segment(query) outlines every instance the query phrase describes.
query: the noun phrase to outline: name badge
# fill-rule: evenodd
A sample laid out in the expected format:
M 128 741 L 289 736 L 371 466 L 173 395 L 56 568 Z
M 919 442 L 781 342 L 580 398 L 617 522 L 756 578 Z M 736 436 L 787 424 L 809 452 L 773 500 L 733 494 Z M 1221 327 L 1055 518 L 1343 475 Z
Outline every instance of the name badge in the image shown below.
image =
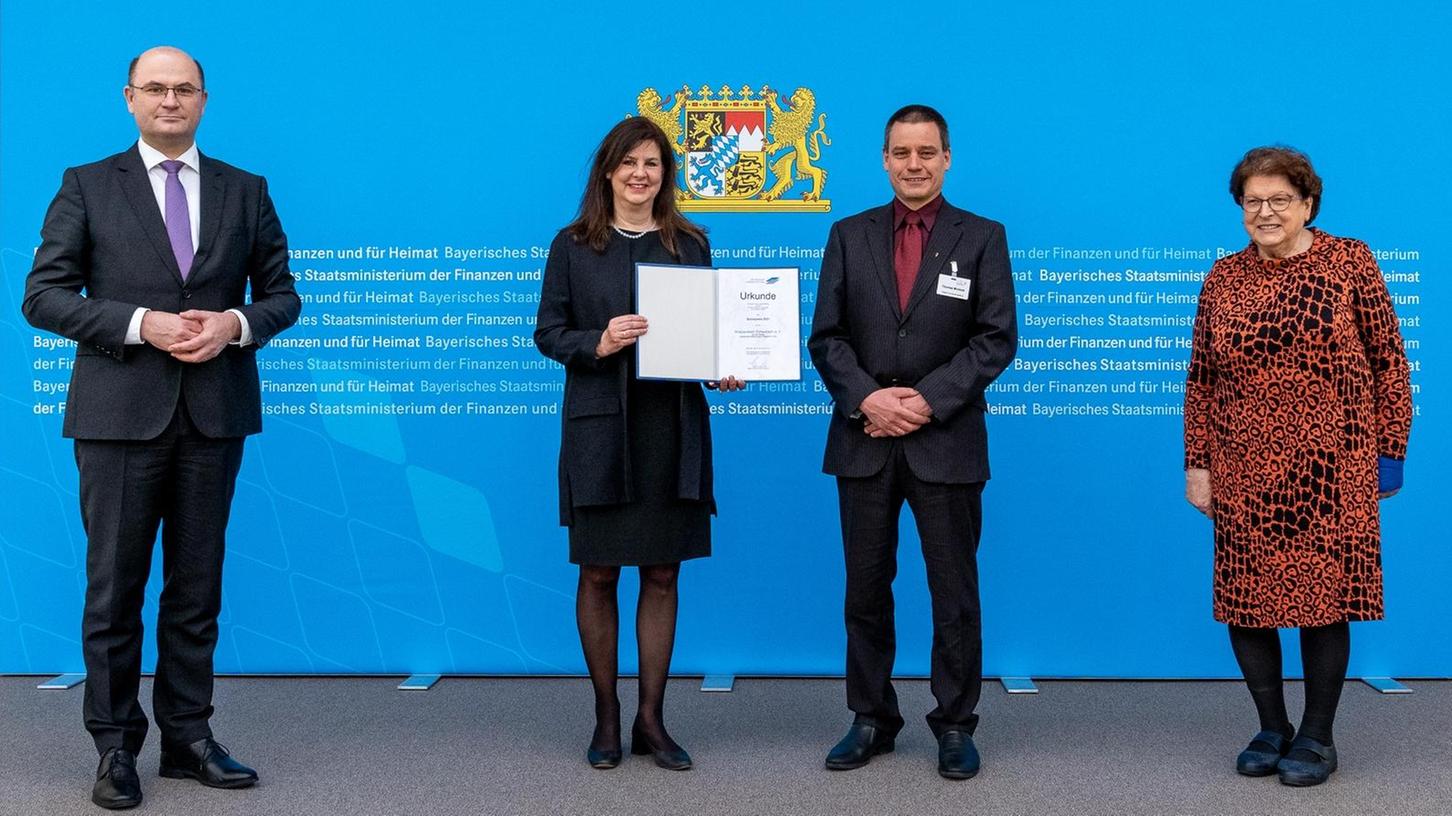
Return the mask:
M 940 274 L 936 291 L 937 295 L 950 297 L 962 300 L 968 300 L 970 291 L 971 279 L 954 275 Z

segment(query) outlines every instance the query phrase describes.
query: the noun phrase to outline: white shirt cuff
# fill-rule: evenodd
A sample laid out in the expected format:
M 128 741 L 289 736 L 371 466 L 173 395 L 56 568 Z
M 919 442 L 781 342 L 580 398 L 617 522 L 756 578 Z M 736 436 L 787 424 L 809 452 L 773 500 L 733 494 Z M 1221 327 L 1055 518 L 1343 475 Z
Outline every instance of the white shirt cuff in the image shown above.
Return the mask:
M 141 336 L 141 328 L 143 317 L 149 309 L 142 307 L 138 307 L 134 312 L 128 327 L 124 343 L 128 345 L 135 345 L 145 343 Z
M 251 344 L 253 340 L 248 321 L 244 314 L 239 310 L 234 308 L 226 311 L 236 315 L 240 324 L 240 335 L 238 340 L 232 342 L 231 345 L 245 346 Z

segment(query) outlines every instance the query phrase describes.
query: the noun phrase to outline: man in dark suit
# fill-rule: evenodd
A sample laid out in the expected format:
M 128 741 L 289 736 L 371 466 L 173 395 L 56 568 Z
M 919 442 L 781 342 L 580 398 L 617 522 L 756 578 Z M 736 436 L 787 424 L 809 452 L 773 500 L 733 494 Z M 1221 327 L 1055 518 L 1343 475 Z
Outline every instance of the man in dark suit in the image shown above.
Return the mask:
M 971 778 L 980 766 L 972 739 L 981 684 L 981 629 L 976 559 L 984 482 L 989 478 L 984 391 L 1012 360 L 1016 346 L 1015 300 L 1003 225 L 946 204 L 940 193 L 951 159 L 947 124 L 935 109 L 913 104 L 891 115 L 886 130 L 882 163 L 895 194 L 894 202 L 841 220 L 832 227 L 824 255 L 809 347 L 815 366 L 834 400 L 823 471 L 837 477 L 846 566 L 847 698 L 855 723 L 826 759 L 828 769 L 843 770 L 864 766 L 874 755 L 891 751 L 903 721 L 891 682 L 895 650 L 892 584 L 897 566 L 898 518 L 905 499 L 917 524 L 927 568 L 934 629 L 930 684 L 938 706 L 926 717 L 939 743 L 939 774 L 952 779 Z
M 245 437 L 261 430 L 261 403 L 255 351 L 297 319 L 301 306 L 288 265 L 286 241 L 263 179 L 197 153 L 194 137 L 207 100 L 201 66 L 183 51 L 165 47 L 148 50 L 132 62 L 124 95 L 141 133 L 137 144 L 121 154 L 67 171 L 47 214 L 24 296 L 23 313 L 34 326 L 77 341 L 63 434 L 75 440 L 82 519 L 88 539 L 87 580 L 82 636 L 86 668 L 85 723 L 102 757 L 91 799 L 104 808 L 132 807 L 142 799 L 135 763 L 149 724 L 137 700 L 143 635 L 140 615 L 158 526 L 161 530 L 164 585 L 159 605 L 153 709 L 162 738 L 161 774 L 225 788 L 252 786 L 258 777 L 215 742 L 209 726 L 225 532 Z

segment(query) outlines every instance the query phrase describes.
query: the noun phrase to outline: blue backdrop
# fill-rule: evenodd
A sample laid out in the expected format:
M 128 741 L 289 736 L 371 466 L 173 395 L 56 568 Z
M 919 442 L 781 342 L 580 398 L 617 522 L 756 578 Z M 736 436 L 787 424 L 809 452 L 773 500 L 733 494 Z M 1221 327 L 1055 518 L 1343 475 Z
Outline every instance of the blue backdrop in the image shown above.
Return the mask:
M 721 18 L 683 7 L 445 3 L 253 3 L 196 8 L 158 24 L 124 4 L 5 2 L 0 7 L 0 208 L 4 282 L 0 309 L 0 672 L 78 671 L 84 551 L 71 446 L 58 433 L 70 348 L 50 346 L 19 317 L 19 301 L 44 212 L 65 168 L 124 150 L 137 136 L 121 96 L 127 60 L 150 44 L 175 43 L 203 60 L 211 96 L 198 141 L 202 151 L 266 176 L 294 251 L 307 320 L 262 353 L 269 413 L 263 435 L 249 439 L 232 522 L 217 669 L 222 672 L 583 672 L 573 619 L 574 580 L 554 499 L 560 372 L 529 345 L 541 250 L 574 212 L 590 150 L 647 88 L 719 100 L 722 86 L 812 91 L 826 138 L 817 157 L 831 211 L 693 211 L 727 264 L 800 264 L 810 301 L 819 251 L 832 220 L 890 200 L 879 158 L 884 117 L 908 100 L 937 105 L 953 125 L 949 200 L 1007 224 L 1024 319 L 1020 362 L 997 387 L 981 558 L 987 673 L 1050 676 L 1235 676 L 1223 629 L 1210 619 L 1210 526 L 1183 502 L 1179 402 L 1198 275 L 1247 241 L 1225 180 L 1245 148 L 1280 141 L 1306 149 L 1327 182 L 1319 226 L 1382 250 L 1413 362 L 1417 405 L 1405 491 L 1382 507 L 1388 620 L 1354 627 L 1353 673 L 1452 676 L 1451 562 L 1435 479 L 1450 455 L 1445 414 L 1449 332 L 1428 304 L 1446 301 L 1450 223 L 1438 194 L 1449 185 L 1447 6 L 1426 1 L 1370 11 L 1356 3 L 1285 4 L 1238 13 L 1218 4 L 946 4 L 916 15 L 879 3 L 751 7 Z M 843 658 L 841 554 L 833 482 L 819 472 L 827 400 L 809 369 L 799 390 L 756 388 L 735 401 L 713 396 L 719 506 L 714 557 L 685 566 L 676 670 L 839 675 Z M 922 563 L 906 513 L 898 592 L 899 672 L 926 674 L 931 626 Z M 1110 279 L 1076 284 L 1063 275 L 1083 271 Z M 627 624 L 621 666 L 635 665 Z M 1048 371 L 1074 361 L 1095 371 Z M 1073 306 L 1058 294 L 1096 295 Z

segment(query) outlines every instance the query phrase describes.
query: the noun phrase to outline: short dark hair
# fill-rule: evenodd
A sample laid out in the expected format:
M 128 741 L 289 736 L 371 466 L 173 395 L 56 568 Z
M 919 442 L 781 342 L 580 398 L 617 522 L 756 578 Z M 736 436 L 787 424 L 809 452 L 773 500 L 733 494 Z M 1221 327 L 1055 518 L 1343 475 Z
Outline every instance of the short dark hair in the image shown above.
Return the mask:
M 1315 171 L 1308 156 L 1295 148 L 1283 145 L 1273 145 L 1253 148 L 1247 152 L 1233 170 L 1230 179 L 1230 191 L 1237 204 L 1242 203 L 1244 188 L 1247 182 L 1252 176 L 1280 176 L 1286 178 L 1301 197 L 1311 199 L 1312 205 L 1307 221 L 1308 225 L 1315 220 L 1320 208 L 1323 188 L 1322 180 Z
M 950 149 L 948 124 L 940 112 L 930 106 L 919 104 L 911 104 L 901 108 L 890 116 L 885 127 L 883 151 L 887 151 L 892 127 L 895 123 L 912 123 L 931 122 L 937 125 L 940 133 L 942 149 L 946 151 Z
M 127 81 L 129 85 L 133 83 L 135 71 L 141 55 L 139 54 L 129 62 Z M 188 54 L 196 66 L 203 89 L 205 88 L 205 76 L 204 71 L 199 61 L 194 57 L 192 57 Z

